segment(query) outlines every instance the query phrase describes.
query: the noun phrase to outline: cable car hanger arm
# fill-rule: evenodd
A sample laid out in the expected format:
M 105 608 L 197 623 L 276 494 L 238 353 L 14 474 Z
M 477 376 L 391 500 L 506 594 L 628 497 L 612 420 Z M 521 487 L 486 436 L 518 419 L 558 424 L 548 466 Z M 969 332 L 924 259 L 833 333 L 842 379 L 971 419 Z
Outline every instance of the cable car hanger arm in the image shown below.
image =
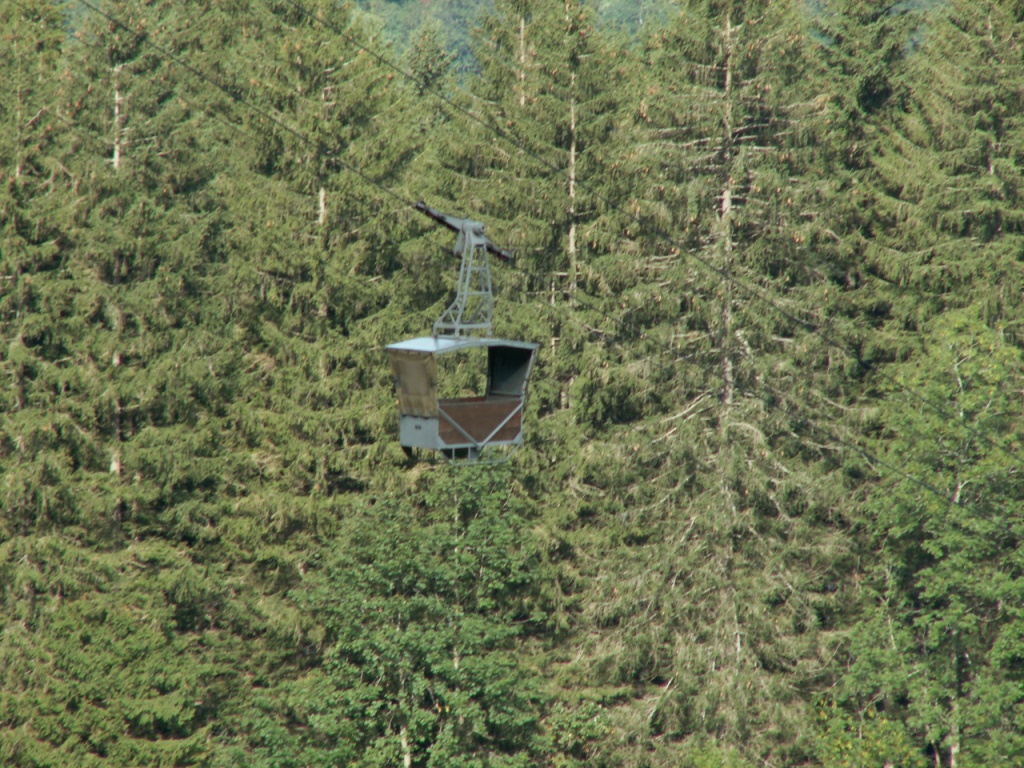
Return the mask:
M 513 253 L 509 250 L 500 248 L 486 237 L 483 233 L 483 224 L 469 219 L 452 217 L 442 213 L 428 206 L 422 201 L 418 201 L 413 207 L 452 231 L 461 234 L 467 227 L 476 230 L 483 239 L 486 250 L 503 261 L 508 262 L 513 262 Z

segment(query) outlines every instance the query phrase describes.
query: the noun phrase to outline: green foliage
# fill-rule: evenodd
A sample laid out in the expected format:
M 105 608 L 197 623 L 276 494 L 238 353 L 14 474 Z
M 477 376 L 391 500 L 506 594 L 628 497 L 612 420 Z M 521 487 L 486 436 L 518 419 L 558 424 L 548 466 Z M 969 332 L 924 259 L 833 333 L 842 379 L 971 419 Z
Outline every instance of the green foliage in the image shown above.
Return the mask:
M 832 702 L 820 708 L 818 719 L 819 731 L 816 756 L 822 765 L 838 768 L 867 768 L 871 766 L 888 765 L 898 768 L 924 768 L 929 763 L 921 750 L 915 747 L 902 723 L 889 719 L 872 707 L 867 709 L 860 718 L 851 717 Z
M 369 3 L 377 19 L 346 4 L 110 2 L 103 5 L 123 26 L 83 8 L 23 0 L 0 6 L 0 68 L 8 85 L 0 110 L 0 761 L 5 765 L 411 766 L 659 766 L 1012 764 L 1024 750 L 1019 481 L 1021 348 L 1020 15 L 1014 3 L 599 2 Z M 542 342 L 524 418 L 526 443 L 508 466 L 466 469 L 409 461 L 395 441 L 396 406 L 383 346 L 428 329 L 455 285 L 450 236 L 403 205 L 406 197 L 485 221 L 492 240 L 515 251 L 516 266 L 496 266 L 498 335 Z M 480 387 L 480 359 L 446 377 L 459 390 Z M 373 54 L 396 58 L 410 79 Z
M 407 753 L 416 765 L 529 765 L 537 756 L 541 696 L 535 675 L 510 653 L 515 641 L 544 622 L 544 608 L 535 601 L 538 557 L 526 527 L 529 508 L 508 492 L 509 472 L 481 471 L 430 473 L 411 499 L 387 498 L 360 513 L 346 525 L 344 542 L 324 554 L 297 597 L 327 630 L 324 671 L 311 724 L 333 741 L 344 741 L 358 765 L 392 765 Z
M 357 4 L 382 22 L 383 33 L 399 54 L 416 56 L 415 50 L 422 45 L 422 36 L 429 30 L 436 30 L 437 39 L 456 72 L 462 76 L 475 70 L 476 66 L 470 44 L 471 32 L 478 23 L 480 15 L 489 8 L 490 2 L 475 2 L 471 0 L 429 0 L 425 2 L 412 2 L 408 0 L 362 0 Z
M 1002 597 L 1017 591 L 1014 523 L 1004 516 L 1016 499 L 1017 403 L 1006 395 L 1005 382 L 1017 378 L 1021 364 L 1014 309 L 1000 302 L 1001 287 L 1017 283 L 1019 270 L 1004 260 L 1020 237 L 1010 208 L 1017 184 L 1012 162 L 1003 165 L 999 148 L 1015 126 L 1001 117 L 1004 105 L 1016 97 L 999 90 L 1020 76 L 1013 66 L 993 78 L 991 62 L 1003 60 L 998 41 L 1011 38 L 1020 23 L 1007 7 L 951 3 L 932 12 L 919 49 L 907 61 L 906 77 L 893 80 L 903 108 L 887 120 L 873 151 L 865 156 L 872 170 L 864 175 L 878 215 L 864 248 L 887 304 L 876 316 L 880 333 L 871 355 L 887 361 L 875 446 L 899 472 L 881 493 L 866 499 L 864 531 L 871 532 L 872 566 L 864 569 L 871 606 L 853 640 L 854 662 L 843 679 L 841 702 L 859 712 L 877 700 L 935 760 L 981 765 L 1003 761 L 1018 750 L 1013 733 L 1020 706 L 1015 670 L 993 662 L 996 638 L 1014 636 L 1018 619 Z M 917 78 L 924 68 L 940 73 L 941 85 L 924 87 Z M 981 34 L 981 28 L 1007 30 L 1001 35 Z
M 1016 402 L 1005 398 L 1000 383 L 1018 375 L 1022 362 L 1019 349 L 1007 346 L 999 334 L 982 328 L 974 311 L 948 313 L 929 325 L 930 337 L 919 360 L 900 366 L 901 379 L 935 402 L 949 404 L 948 416 L 906 408 L 885 414 L 885 425 L 893 433 L 888 450 L 910 477 L 927 477 L 939 493 L 925 495 L 907 479 L 893 485 L 884 504 L 870 505 L 871 529 L 875 531 L 878 565 L 871 569 L 877 619 L 864 627 L 863 649 L 846 680 L 846 695 L 852 702 L 878 696 L 899 711 L 918 738 L 935 752 L 956 755 L 972 764 L 984 764 L 1016 751 L 1013 721 L 1021 704 L 1018 671 L 996 662 L 995 644 L 1017 634 L 1020 618 L 1005 600 L 1018 592 L 1021 575 L 1014 555 L 1017 524 L 1007 516 L 1019 491 L 1013 445 L 1018 444 Z M 888 623 L 886 648 L 868 652 L 870 627 L 878 628 Z

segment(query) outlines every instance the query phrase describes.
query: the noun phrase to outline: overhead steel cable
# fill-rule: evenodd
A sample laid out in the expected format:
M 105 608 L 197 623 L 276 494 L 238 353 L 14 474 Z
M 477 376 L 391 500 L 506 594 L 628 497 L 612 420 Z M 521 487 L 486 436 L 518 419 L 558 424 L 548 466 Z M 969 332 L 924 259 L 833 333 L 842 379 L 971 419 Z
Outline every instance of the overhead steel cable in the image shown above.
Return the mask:
M 137 41 L 147 45 L 164 57 L 183 67 L 193 75 L 215 87 L 237 103 L 241 104 L 256 114 L 270 121 L 305 144 L 317 149 L 333 159 L 343 168 L 408 206 L 413 206 L 415 202 L 387 187 L 356 166 L 343 160 L 326 145 L 309 137 L 290 125 L 270 111 L 253 103 L 236 90 L 185 61 L 169 50 L 152 41 L 148 34 L 136 32 L 119 19 L 102 10 L 88 0 L 78 0 L 81 4 L 108 20 L 112 24 L 135 36 Z
M 852 441 L 841 438 L 806 415 L 791 412 L 780 406 L 775 402 L 759 397 L 759 402 L 771 409 L 793 418 L 798 418 L 806 422 L 830 439 L 846 447 L 860 455 L 872 465 L 881 467 L 901 477 L 922 490 L 932 494 L 951 506 L 967 506 L 960 500 L 955 500 L 934 485 L 886 461 Z M 785 401 L 795 405 L 800 405 L 795 399 L 762 382 L 758 385 L 759 391 L 771 393 L 778 401 Z M 741 383 L 737 383 L 736 389 L 755 395 L 760 393 L 751 390 Z
M 80 0 L 82 4 L 96 12 L 115 25 L 136 36 L 139 40 L 152 48 L 166 58 L 178 64 L 200 79 L 211 84 L 237 102 L 243 105 L 255 113 L 271 121 L 306 144 L 325 150 L 330 154 L 329 148 L 305 135 L 268 111 L 253 104 L 228 86 L 213 78 L 176 56 L 165 48 L 149 40 L 148 36 L 139 34 L 115 17 L 100 10 L 88 0 Z M 832 439 L 841 444 L 846 445 L 876 465 L 885 467 L 947 502 L 952 503 L 939 489 L 918 478 L 890 465 L 859 446 L 828 433 Z M 403 195 L 388 188 L 352 164 L 338 160 L 339 164 L 362 179 L 405 204 L 413 206 L 416 204 Z M 767 298 L 762 299 L 781 313 L 807 328 L 832 346 L 845 351 L 843 347 L 837 343 L 829 341 L 829 337 L 824 335 L 812 325 L 808 324 L 777 306 Z M 746 288 L 743 283 L 730 276 L 728 272 L 717 267 L 701 257 L 689 254 L 694 258 L 734 284 Z M 541 162 L 547 164 L 544 160 L 517 144 L 498 129 L 493 129 L 501 137 Z M 651 229 L 661 237 L 678 246 L 676 242 L 659 229 Z M 597 309 L 603 316 L 621 327 L 625 327 L 623 323 Z M 612 208 L 639 222 L 640 219 L 609 203 Z M 977 435 L 991 446 L 1007 452 L 985 436 Z M 783 413 L 789 413 L 772 403 L 762 399 L 763 403 Z M 361 45 L 356 45 L 382 61 L 387 60 Z M 900 389 L 913 394 L 911 390 L 894 381 Z M 595 193 L 597 198 L 607 202 L 604 197 Z M 549 165 L 560 174 L 561 169 Z M 285 0 L 292 5 L 296 5 L 293 0 Z M 737 385 L 739 389 L 749 391 L 741 385 Z M 478 118 L 473 118 L 486 126 L 484 122 Z M 815 423 L 806 417 L 801 417 L 813 424 Z M 455 106 L 450 99 L 445 101 Z M 1016 460 L 1016 455 L 1007 453 Z M 792 398 L 785 398 L 792 402 Z
M 1024 458 L 998 444 L 986 435 L 967 424 L 949 409 L 911 388 L 892 375 L 865 360 L 855 351 L 818 325 L 802 318 L 783 307 L 757 287 L 735 276 L 732 272 L 717 265 L 686 246 L 649 218 L 637 213 L 631 213 L 615 203 L 602 193 L 591 189 L 589 182 L 577 177 L 575 183 L 577 188 L 583 190 L 609 208 L 634 221 L 641 227 L 676 249 L 679 253 L 696 261 L 725 281 L 743 290 L 748 297 L 760 301 L 776 313 L 821 339 L 826 345 L 851 356 L 861 373 L 871 373 L 907 394 L 918 404 L 926 406 L 950 423 L 957 423 L 970 434 L 1024 467 Z M 461 106 L 431 83 L 424 84 L 412 73 L 354 38 L 345 29 L 311 12 L 296 0 L 284 1 L 308 18 L 333 31 L 355 47 L 371 56 L 378 62 L 420 86 L 423 93 L 428 92 L 448 106 L 458 111 L 547 168 L 561 175 L 567 175 L 567 170 L 545 159 L 499 127 Z

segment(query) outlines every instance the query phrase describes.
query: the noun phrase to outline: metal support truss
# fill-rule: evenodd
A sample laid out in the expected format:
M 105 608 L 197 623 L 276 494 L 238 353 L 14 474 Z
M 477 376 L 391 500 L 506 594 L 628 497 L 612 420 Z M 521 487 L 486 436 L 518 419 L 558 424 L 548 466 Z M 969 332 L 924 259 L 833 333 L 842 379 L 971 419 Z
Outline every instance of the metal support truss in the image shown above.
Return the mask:
M 434 324 L 432 333 L 436 336 L 462 337 L 477 331 L 487 336 L 491 336 L 494 301 L 488 253 L 493 254 L 506 261 L 512 260 L 510 253 L 498 247 L 488 239 L 484 232 L 484 224 L 470 219 L 462 219 L 445 215 L 420 202 L 414 207 L 458 234 L 453 253 L 461 258 L 461 263 L 456 298 Z

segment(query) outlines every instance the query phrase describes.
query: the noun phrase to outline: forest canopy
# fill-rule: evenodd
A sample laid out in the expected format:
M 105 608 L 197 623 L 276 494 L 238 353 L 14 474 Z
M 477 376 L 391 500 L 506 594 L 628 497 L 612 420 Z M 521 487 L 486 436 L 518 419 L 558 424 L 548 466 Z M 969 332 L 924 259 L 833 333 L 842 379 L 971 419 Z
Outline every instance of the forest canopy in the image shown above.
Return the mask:
M 6 0 L 0 4 L 0 384 L 0 762 L 8 766 L 493 767 L 984 766 L 1021 764 L 1024 745 L 1024 563 L 1021 541 L 1024 340 L 1023 7 L 1017 0 L 897 2 L 774 0 L 333 2 L 305 0 Z M 540 344 L 523 420 L 525 443 L 508 463 L 464 467 L 402 451 L 388 344 L 428 333 L 456 291 L 453 235 L 412 208 L 413 201 L 482 222 L 515 264 L 494 263 L 496 336 Z M 485 372 L 467 363 L 449 373 L 470 389 Z

